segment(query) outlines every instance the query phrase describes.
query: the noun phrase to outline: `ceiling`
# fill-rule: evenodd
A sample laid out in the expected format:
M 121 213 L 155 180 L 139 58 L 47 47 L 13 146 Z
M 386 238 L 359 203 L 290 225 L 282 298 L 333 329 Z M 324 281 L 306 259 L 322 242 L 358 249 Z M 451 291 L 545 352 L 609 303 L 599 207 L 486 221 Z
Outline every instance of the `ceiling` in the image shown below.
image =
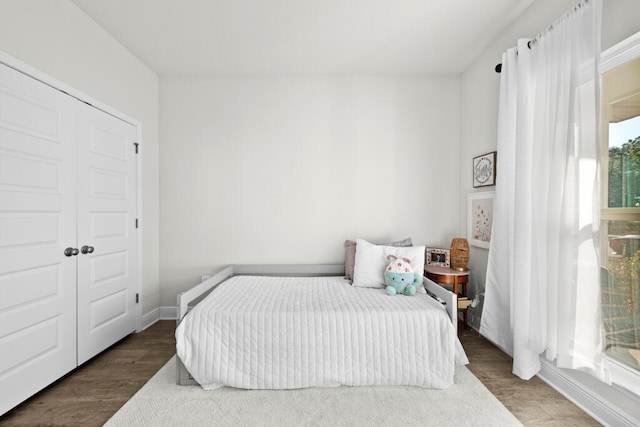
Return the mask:
M 461 74 L 481 52 L 535 0 L 107 0 L 71 0 L 82 10 L 136 56 L 161 76 L 180 75 L 184 76 L 278 74 Z
M 626 98 L 611 104 L 611 116 L 608 123 L 616 123 L 640 116 L 640 94 L 635 94 Z

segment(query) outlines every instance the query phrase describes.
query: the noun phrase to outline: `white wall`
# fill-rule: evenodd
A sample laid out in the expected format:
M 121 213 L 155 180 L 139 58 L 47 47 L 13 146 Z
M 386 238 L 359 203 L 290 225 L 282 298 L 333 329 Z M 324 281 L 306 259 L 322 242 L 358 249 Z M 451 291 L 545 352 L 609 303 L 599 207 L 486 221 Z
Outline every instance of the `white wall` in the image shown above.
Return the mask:
M 518 38 L 533 38 L 562 14 L 576 4 L 578 0 L 536 0 L 504 33 L 491 44 L 461 76 L 461 115 L 462 119 L 460 164 L 462 164 L 460 201 L 462 208 L 459 223 L 462 230 L 466 229 L 466 198 L 468 193 L 481 190 L 472 188 L 471 168 L 464 165 L 470 165 L 474 156 L 496 149 L 498 100 L 500 75 L 494 72 L 495 65 L 501 61 L 502 52 L 515 45 Z M 604 50 L 640 30 L 640 0 L 603 0 L 603 13 L 602 46 Z M 600 383 L 588 386 L 582 377 L 571 372 L 567 372 L 565 377 L 571 379 L 564 384 L 551 384 L 558 389 L 573 381 L 580 387 L 590 390 L 602 399 L 601 406 L 620 407 L 637 405 L 637 400 Z M 488 250 L 472 247 L 470 255 L 470 267 L 473 271 L 471 293 L 475 293 L 476 286 L 483 291 L 486 272 Z M 496 166 L 500 169 L 500 152 Z
M 143 142 L 142 148 L 143 260 L 142 311 L 146 313 L 158 307 L 159 295 L 158 258 L 158 76 L 124 48 L 72 3 L 66 0 L 1 0 L 0 5 L 0 50 L 32 66 L 102 102 L 142 122 Z
M 358 237 L 379 241 L 412 237 L 415 243 L 448 247 L 458 230 L 457 213 L 460 209 L 456 190 L 459 186 L 459 83 L 457 78 L 399 77 L 308 77 L 161 78 L 161 133 L 160 180 L 162 190 L 160 205 L 161 239 L 161 306 L 175 305 L 175 295 L 198 281 L 201 275 L 212 272 L 216 266 L 231 263 L 339 263 L 344 261 L 343 240 Z

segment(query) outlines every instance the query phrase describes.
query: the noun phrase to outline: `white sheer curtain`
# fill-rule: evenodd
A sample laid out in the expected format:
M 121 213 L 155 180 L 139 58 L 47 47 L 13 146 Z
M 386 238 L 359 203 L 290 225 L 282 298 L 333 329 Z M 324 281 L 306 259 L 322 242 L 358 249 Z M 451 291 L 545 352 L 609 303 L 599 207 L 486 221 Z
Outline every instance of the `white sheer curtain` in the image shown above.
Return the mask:
M 603 359 L 603 336 L 601 328 L 598 251 L 599 243 L 599 147 L 598 142 L 600 30 L 601 0 L 585 0 L 561 17 L 527 46 L 526 39 L 503 54 L 500 94 L 498 144 L 499 160 L 492 236 L 486 281 L 485 302 L 480 332 L 514 357 L 513 373 L 528 380 L 540 370 L 540 356 L 555 360 L 557 366 L 588 371 L 606 381 Z

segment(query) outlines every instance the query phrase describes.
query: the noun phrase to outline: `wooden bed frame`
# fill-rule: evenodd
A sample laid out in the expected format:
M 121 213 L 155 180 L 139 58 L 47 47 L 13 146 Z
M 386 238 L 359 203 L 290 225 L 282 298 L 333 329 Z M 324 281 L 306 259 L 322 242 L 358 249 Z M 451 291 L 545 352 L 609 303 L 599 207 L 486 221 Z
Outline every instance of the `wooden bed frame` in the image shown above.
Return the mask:
M 344 264 L 316 264 L 294 265 L 247 265 L 229 265 L 207 279 L 177 296 L 177 322 L 178 324 L 192 307 L 192 303 L 211 291 L 228 279 L 235 276 L 287 276 L 292 277 L 325 276 L 344 276 Z M 446 310 L 457 334 L 458 319 L 457 314 L 457 296 L 431 280 L 423 276 L 423 284 L 428 294 L 442 303 Z M 198 385 L 177 356 L 177 385 Z

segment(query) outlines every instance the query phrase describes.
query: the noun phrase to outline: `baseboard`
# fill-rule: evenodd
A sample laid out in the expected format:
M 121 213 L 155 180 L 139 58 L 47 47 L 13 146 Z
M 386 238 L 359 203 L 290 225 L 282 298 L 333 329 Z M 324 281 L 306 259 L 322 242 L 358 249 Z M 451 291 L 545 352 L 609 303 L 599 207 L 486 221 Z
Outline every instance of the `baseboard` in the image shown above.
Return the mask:
M 600 423 L 606 426 L 627 426 L 631 427 L 640 425 L 640 419 L 622 409 L 620 403 L 627 403 L 626 407 L 639 408 L 637 399 L 631 397 L 611 386 L 605 384 L 580 372 L 575 373 L 560 369 L 543 359 L 541 369 L 537 376 Z M 582 379 L 577 377 L 582 376 L 586 377 Z
M 159 309 L 155 309 L 151 311 L 142 316 L 142 321 L 141 330 L 145 330 L 146 329 L 155 323 L 159 320 L 160 320 L 159 313 Z
M 175 306 L 165 306 L 159 308 L 159 319 L 162 320 L 174 320 L 176 319 L 177 311 L 177 307 Z
M 552 363 L 541 357 L 541 369 L 537 376 L 597 421 L 606 426 L 640 426 L 640 420 L 640 398 L 621 391 L 614 386 L 609 386 L 588 375 L 581 372 L 573 372 L 555 367 Z M 510 354 L 490 339 L 493 344 L 507 354 Z M 631 408 L 628 412 L 622 407 Z

